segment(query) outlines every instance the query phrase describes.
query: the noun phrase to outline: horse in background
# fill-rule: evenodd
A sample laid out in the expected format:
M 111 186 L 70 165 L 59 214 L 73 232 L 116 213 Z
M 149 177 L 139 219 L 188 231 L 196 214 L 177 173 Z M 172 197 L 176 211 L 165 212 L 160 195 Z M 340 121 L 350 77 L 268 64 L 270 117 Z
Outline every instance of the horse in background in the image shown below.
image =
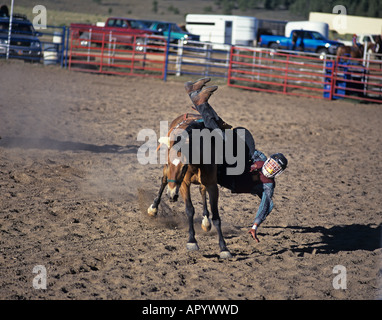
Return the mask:
M 359 59 L 363 57 L 363 52 L 364 48 L 361 44 L 361 46 L 356 46 L 352 45 L 354 46 L 340 46 L 337 50 L 337 56 L 342 57 L 348 57 L 352 58 Z
M 344 56 L 357 59 L 361 59 L 363 56 L 364 51 L 364 47 L 362 44 L 358 44 L 357 41 L 357 36 L 355 33 L 352 38 L 352 46 L 340 46 L 337 50 L 337 56 L 343 57 Z
M 382 60 L 382 35 L 378 35 L 375 39 L 375 43 L 370 42 L 367 47 L 367 52 L 372 54 L 376 54 L 376 58 L 380 60 Z

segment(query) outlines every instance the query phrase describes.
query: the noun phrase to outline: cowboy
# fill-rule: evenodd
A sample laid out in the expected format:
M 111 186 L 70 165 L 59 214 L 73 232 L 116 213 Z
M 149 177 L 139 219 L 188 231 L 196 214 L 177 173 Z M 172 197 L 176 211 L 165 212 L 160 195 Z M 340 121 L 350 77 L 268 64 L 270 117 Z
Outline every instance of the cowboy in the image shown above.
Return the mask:
M 261 201 L 252 226 L 248 232 L 258 243 L 257 231 L 259 226 L 266 218 L 273 209 L 273 203 L 272 199 L 275 187 L 275 177 L 279 175 L 286 169 L 288 161 L 283 154 L 279 153 L 273 154 L 268 158 L 260 151 L 255 149 L 255 141 L 250 133 L 247 129 L 245 132 L 246 153 L 246 157 L 249 161 L 244 172 L 240 175 L 227 175 L 226 170 L 222 170 L 227 164 L 218 165 L 218 183 L 223 186 L 229 189 L 234 193 L 250 193 L 259 196 Z M 217 114 L 208 102 L 209 97 L 217 90 L 218 86 L 212 86 L 204 87 L 206 83 L 210 81 L 210 78 L 203 78 L 193 82 L 186 82 L 185 88 L 196 109 L 201 115 L 203 119 L 205 127 L 212 130 L 217 129 L 226 129 L 227 125 Z

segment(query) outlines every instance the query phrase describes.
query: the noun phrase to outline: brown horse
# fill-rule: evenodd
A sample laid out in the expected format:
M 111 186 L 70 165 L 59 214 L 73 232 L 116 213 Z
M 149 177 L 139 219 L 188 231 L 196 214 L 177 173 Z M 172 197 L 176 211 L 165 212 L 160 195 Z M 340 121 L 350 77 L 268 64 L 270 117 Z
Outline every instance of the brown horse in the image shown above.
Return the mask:
M 370 42 L 367 47 L 367 52 L 373 54 L 375 54 L 374 58 L 377 59 L 382 60 L 382 35 L 379 35 L 375 37 L 375 43 L 372 43 Z M 382 64 L 380 64 L 380 68 L 382 68 Z
M 363 56 L 363 50 L 364 50 L 363 46 L 357 47 L 359 46 L 339 46 L 337 50 L 337 56 L 339 56 L 344 57 L 342 56 L 353 58 L 362 58 Z
M 232 256 L 227 248 L 221 229 L 221 220 L 218 211 L 218 198 L 219 196 L 217 182 L 217 166 L 212 160 L 210 164 L 195 164 L 187 163 L 183 157 L 181 161 L 171 161 L 170 153 L 177 141 L 173 141 L 177 135 L 178 131 L 186 130 L 190 127 L 204 129 L 204 124 L 200 121 L 202 116 L 194 114 L 187 114 L 177 117 L 170 125 L 170 129 L 167 143 L 169 147 L 168 156 L 168 163 L 164 165 L 160 189 L 157 196 L 154 200 L 152 205 L 148 209 L 148 214 L 152 216 L 157 216 L 158 208 L 165 187 L 168 186 L 168 195 L 171 201 L 177 201 L 179 192 L 185 203 L 185 210 L 187 215 L 189 227 L 189 237 L 186 248 L 191 251 L 199 249 L 195 236 L 194 223 L 194 215 L 195 211 L 191 200 L 190 191 L 191 184 L 196 184 L 200 186 L 200 191 L 203 201 L 203 216 L 202 227 L 204 231 L 209 231 L 211 227 L 207 205 L 206 193 L 208 193 L 212 217 L 212 221 L 217 230 L 220 249 L 220 258 L 231 258 Z M 179 151 L 176 155 L 182 157 Z M 192 139 L 192 133 L 188 138 Z M 187 131 L 190 135 L 191 130 Z M 187 142 L 191 145 L 191 141 Z

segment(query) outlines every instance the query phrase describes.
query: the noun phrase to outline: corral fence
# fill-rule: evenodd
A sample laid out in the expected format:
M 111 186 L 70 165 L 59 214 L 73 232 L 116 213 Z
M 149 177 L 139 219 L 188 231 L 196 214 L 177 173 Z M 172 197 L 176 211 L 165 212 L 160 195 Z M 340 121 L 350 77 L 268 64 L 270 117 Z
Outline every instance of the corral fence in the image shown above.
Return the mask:
M 114 74 L 123 75 L 148 76 L 163 78 L 165 71 L 167 47 L 167 43 L 164 37 L 113 32 L 106 32 L 94 31 L 90 28 L 71 28 L 70 33 L 70 39 L 68 64 L 69 70 L 76 70 L 100 73 Z
M 64 27 L 52 26 L 47 26 L 47 29 L 39 34 L 41 34 L 40 40 L 42 44 L 43 54 L 43 63 L 47 65 L 54 64 L 60 64 L 62 68 L 64 65 L 65 53 L 66 43 L 65 43 L 67 36 L 68 28 Z
M 154 77 L 166 80 L 168 75 L 190 75 L 204 77 L 216 77 L 226 79 L 228 86 L 249 90 L 333 100 L 345 98 L 382 104 L 382 55 L 365 53 L 363 59 L 293 51 L 281 51 L 264 48 L 235 46 L 213 43 L 184 40 L 170 41 L 170 36 L 167 37 L 96 31 L 91 28 L 74 28 L 49 26 L 38 32 L 41 43 L 40 50 L 40 58 L 33 57 L 29 60 L 46 64 L 59 64 L 72 70 L 100 73 Z M 20 51 L 11 57 L 27 60 L 27 55 Z
M 184 75 L 191 75 L 226 78 L 228 77 L 229 64 L 230 58 L 230 45 L 218 44 L 210 43 L 206 42 L 188 41 L 179 40 L 177 43 L 170 44 L 170 49 L 168 53 L 169 57 L 168 62 L 167 74 L 172 74 L 177 76 Z
M 227 82 L 228 86 L 251 90 L 324 99 L 340 99 L 347 98 L 365 101 L 382 103 L 382 60 L 377 58 L 382 58 L 372 54 L 367 54 L 365 59 L 358 59 L 347 57 L 290 52 L 280 52 L 268 49 L 231 46 L 228 77 Z

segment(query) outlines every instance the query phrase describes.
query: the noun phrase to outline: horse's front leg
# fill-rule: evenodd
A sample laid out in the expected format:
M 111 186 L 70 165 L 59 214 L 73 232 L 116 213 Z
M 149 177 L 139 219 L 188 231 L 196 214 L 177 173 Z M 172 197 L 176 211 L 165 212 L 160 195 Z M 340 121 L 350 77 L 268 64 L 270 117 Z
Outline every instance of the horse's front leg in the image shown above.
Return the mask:
M 221 228 L 221 220 L 218 211 L 218 188 L 216 184 L 211 185 L 207 186 L 207 191 L 209 195 L 210 204 L 212 215 L 212 221 L 218 233 L 220 251 L 220 258 L 224 259 L 227 258 L 231 258 L 232 256 L 227 247 L 225 242 Z
M 195 212 L 194 207 L 191 201 L 190 189 L 190 185 L 183 182 L 180 191 L 185 203 L 186 210 L 186 214 L 188 219 L 189 229 L 189 238 L 186 247 L 188 250 L 193 251 L 199 250 L 199 248 L 197 242 L 195 238 L 194 221 L 194 214 Z
M 157 197 L 155 198 L 153 202 L 148 209 L 148 214 L 153 217 L 157 215 L 159 203 L 160 203 L 163 192 L 168 182 L 167 183 L 167 179 L 166 175 L 164 175 L 161 180 L 161 184 Z
M 206 232 L 210 231 L 211 229 L 211 223 L 209 217 L 209 213 L 207 203 L 206 188 L 205 186 L 201 184 L 200 187 L 200 193 L 202 198 L 203 208 L 203 212 L 202 229 Z

